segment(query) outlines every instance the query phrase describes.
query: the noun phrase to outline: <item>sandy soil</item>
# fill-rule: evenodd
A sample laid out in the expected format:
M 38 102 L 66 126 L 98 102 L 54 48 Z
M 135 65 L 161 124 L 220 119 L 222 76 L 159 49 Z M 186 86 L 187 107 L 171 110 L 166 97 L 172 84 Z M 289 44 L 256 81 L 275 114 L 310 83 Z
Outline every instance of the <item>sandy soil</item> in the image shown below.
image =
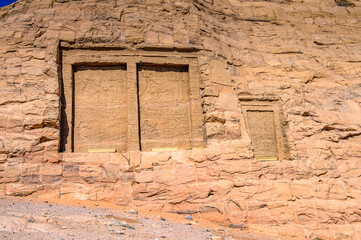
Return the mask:
M 141 211 L 114 206 L 105 203 L 83 202 L 65 202 L 61 200 L 45 201 L 8 197 L 0 197 L 0 239 L 29 240 L 37 239 L 46 240 L 70 240 L 89 239 L 93 240 L 128 239 L 144 239 L 161 240 L 165 239 L 224 240 L 238 239 L 259 240 L 274 240 L 282 238 L 261 235 L 256 233 L 252 233 L 238 229 L 223 227 L 196 219 L 186 219 L 184 215 L 150 213 Z

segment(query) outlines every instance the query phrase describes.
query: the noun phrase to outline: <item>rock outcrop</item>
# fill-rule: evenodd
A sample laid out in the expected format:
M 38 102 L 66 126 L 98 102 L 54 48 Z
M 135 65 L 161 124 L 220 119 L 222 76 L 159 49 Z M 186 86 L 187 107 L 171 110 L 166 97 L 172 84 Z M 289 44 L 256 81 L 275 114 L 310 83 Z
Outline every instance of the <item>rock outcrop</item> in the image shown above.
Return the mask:
M 361 47 L 361 2 L 355 1 L 346 6 L 332 0 L 245 1 L 241 0 L 113 0 L 21 0 L 0 10 L 0 193 L 15 196 L 55 197 L 114 202 L 118 204 L 138 206 L 164 211 L 188 214 L 197 214 L 218 222 L 237 224 L 247 224 L 250 228 L 279 235 L 325 239 L 361 239 L 361 217 Z M 66 70 L 65 66 L 104 66 L 121 64 L 113 59 L 123 59 L 128 83 L 139 83 L 139 64 L 171 64 L 184 67 L 179 70 L 167 70 L 169 75 L 186 81 L 177 93 L 171 93 L 160 85 L 158 89 L 179 100 L 174 94 L 187 95 L 169 109 L 189 104 L 191 110 L 178 112 L 180 120 L 172 125 L 176 130 L 171 151 L 151 151 L 153 140 L 168 144 L 163 135 L 148 131 L 148 136 L 140 131 L 143 110 L 139 111 L 139 86 L 127 84 L 126 130 L 128 135 L 119 138 L 127 143 L 117 153 L 98 153 L 74 152 L 74 130 L 69 130 L 73 120 L 74 83 L 78 78 L 73 76 L 76 70 Z M 80 52 L 73 65 L 65 61 L 66 52 Z M 151 147 L 141 152 L 142 140 L 147 140 Z M 181 75 L 181 71 L 195 74 L 189 80 Z M 153 119 L 154 108 L 144 105 Z M 87 117 L 101 115 L 101 107 Z M 162 121 L 162 128 L 169 129 L 169 121 Z M 67 73 L 70 77 L 69 85 L 64 85 Z M 190 130 L 197 125 L 202 132 Z M 152 69 L 148 69 L 150 82 Z

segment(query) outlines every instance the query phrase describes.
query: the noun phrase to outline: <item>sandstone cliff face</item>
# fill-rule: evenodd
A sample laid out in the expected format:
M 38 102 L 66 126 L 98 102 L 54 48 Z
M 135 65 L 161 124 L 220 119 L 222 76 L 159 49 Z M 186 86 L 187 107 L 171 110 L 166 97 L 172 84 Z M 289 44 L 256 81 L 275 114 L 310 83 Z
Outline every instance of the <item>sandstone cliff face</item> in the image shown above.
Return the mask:
M 120 204 L 142 206 L 164 211 L 199 214 L 219 222 L 246 223 L 253 228 L 282 235 L 334 239 L 361 239 L 361 143 L 361 48 L 361 3 L 354 1 L 355 7 L 341 7 L 331 0 L 289 1 L 198 0 L 180 1 L 156 0 L 116 0 L 112 1 L 94 0 L 79 1 L 63 0 L 22 0 L 0 10 L 0 193 L 11 195 L 27 195 L 113 201 Z M 63 51 L 85 49 L 93 51 L 127 51 L 135 55 L 141 51 L 159 56 L 180 54 L 186 58 L 190 52 L 197 58 L 204 139 L 204 147 L 166 152 L 128 151 L 124 153 L 59 153 L 60 140 Z M 257 144 L 264 144 L 252 130 L 260 128 L 253 113 L 261 111 L 274 113 L 275 151 L 283 161 L 260 162 L 254 157 L 265 152 Z

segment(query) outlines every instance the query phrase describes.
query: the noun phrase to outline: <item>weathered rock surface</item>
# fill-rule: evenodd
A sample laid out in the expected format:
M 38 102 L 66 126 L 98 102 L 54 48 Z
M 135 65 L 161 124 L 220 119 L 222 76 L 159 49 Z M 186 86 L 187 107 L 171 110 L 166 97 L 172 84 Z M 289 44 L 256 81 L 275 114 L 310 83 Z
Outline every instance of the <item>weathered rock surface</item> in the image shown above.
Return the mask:
M 245 223 L 255 229 L 280 235 L 327 239 L 361 239 L 361 234 L 361 104 L 361 28 L 361 3 L 353 0 L 355 7 L 341 7 L 332 0 L 318 1 L 273 1 L 211 0 L 171 1 L 165 0 L 113 1 L 91 0 L 82 1 L 60 0 L 22 0 L 0 10 L 0 193 L 18 196 L 32 195 L 37 197 L 110 201 L 120 204 L 146 207 L 167 212 L 196 213 L 211 220 L 239 225 Z M 199 73 L 199 94 L 202 100 L 204 147 L 168 152 L 84 153 L 59 153 L 61 112 L 62 53 L 63 49 L 89 49 L 104 51 L 111 49 L 136 52 L 145 51 L 161 54 L 194 53 L 197 57 Z M 247 112 L 274 111 L 275 133 L 271 136 L 251 133 L 248 125 L 251 117 Z M 272 139 L 276 139 L 274 151 L 282 161 L 261 162 L 256 160 L 258 145 L 262 147 Z M 258 136 L 264 136 L 267 141 L 254 141 Z M 135 130 L 130 126 L 127 131 Z
M 62 206 L 46 203 L 33 202 L 25 200 L 13 199 L 2 199 L 0 201 L 0 239 L 4 240 L 9 239 L 25 240 L 34 239 L 42 239 L 46 240 L 55 239 L 72 239 L 76 240 L 91 239 L 103 240 L 120 239 L 135 239 L 139 240 L 152 239 L 192 239 L 196 240 L 201 239 L 218 239 L 223 236 L 228 240 L 235 239 L 231 231 L 223 228 L 223 234 L 215 231 L 211 228 L 201 227 L 198 223 L 190 224 L 190 220 L 183 223 L 172 221 L 162 221 L 157 216 L 149 215 L 144 216 L 129 214 L 118 210 L 100 207 L 91 207 L 83 205 L 71 206 Z M 243 233 L 246 239 L 247 235 L 253 239 L 267 239 L 272 240 L 276 238 L 269 236 L 263 236 L 257 233 Z M 85 201 L 81 204 L 88 204 Z

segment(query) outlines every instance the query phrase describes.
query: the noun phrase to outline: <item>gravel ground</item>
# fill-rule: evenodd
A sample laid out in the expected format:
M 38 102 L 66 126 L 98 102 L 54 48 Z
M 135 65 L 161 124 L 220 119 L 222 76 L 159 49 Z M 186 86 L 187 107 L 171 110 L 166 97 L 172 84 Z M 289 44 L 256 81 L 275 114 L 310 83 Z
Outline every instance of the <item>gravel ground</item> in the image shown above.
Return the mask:
M 216 240 L 244 239 L 255 240 L 276 240 L 277 238 L 254 236 L 252 234 L 242 233 L 243 236 L 236 236 L 229 228 L 208 229 L 200 226 L 194 221 L 190 220 L 186 220 L 182 223 L 170 222 L 166 219 L 159 216 L 142 216 L 134 210 L 125 210 L 119 211 L 101 207 L 95 208 L 83 205 L 75 206 L 63 206 L 51 204 L 46 201 L 40 203 L 26 199 L 2 197 L 0 200 L 0 239 L 13 240 L 41 240 L 81 240 L 88 239 L 95 240 L 128 239 L 150 239 L 154 240 L 171 239 L 190 239 L 199 240 L 203 239 Z

